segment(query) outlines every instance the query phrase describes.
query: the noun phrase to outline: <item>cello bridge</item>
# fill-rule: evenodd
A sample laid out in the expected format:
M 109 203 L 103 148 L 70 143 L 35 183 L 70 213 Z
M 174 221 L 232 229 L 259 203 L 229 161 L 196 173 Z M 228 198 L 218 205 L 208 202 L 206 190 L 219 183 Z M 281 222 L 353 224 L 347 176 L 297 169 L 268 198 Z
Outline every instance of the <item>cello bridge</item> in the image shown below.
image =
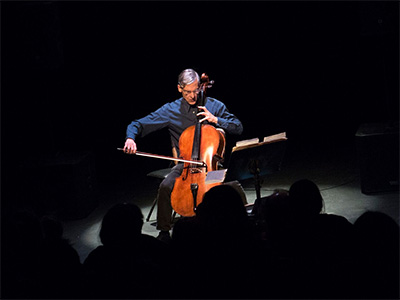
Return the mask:
M 202 172 L 201 168 L 195 167 L 196 168 L 191 168 L 190 171 L 191 174 L 201 173 Z
M 202 162 L 203 164 L 201 166 L 193 164 L 186 167 L 190 173 L 190 174 L 194 174 L 198 173 L 207 172 L 208 168 L 206 163 Z

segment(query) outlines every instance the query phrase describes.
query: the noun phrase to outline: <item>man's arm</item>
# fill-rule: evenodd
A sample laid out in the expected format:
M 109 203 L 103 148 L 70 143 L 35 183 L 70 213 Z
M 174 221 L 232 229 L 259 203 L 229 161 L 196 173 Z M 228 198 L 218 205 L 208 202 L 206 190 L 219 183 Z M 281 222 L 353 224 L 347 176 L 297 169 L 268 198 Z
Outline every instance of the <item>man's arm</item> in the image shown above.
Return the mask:
M 126 135 L 126 139 L 124 149 L 124 151 L 131 154 L 136 152 L 137 148 L 135 141 L 136 137 L 142 137 L 150 133 L 161 129 L 167 126 L 169 120 L 167 116 L 166 110 L 167 108 L 167 104 L 157 110 L 151 113 L 145 117 L 133 121 L 127 126 Z
M 227 133 L 232 134 L 238 135 L 242 134 L 243 130 L 243 126 L 241 122 L 234 114 L 230 113 L 224 104 L 218 100 L 214 99 L 209 103 L 208 109 L 205 107 L 199 107 L 204 111 L 199 113 L 199 115 L 203 115 L 205 117 L 201 121 L 207 120 L 211 123 L 215 123 L 217 127 L 224 129 Z

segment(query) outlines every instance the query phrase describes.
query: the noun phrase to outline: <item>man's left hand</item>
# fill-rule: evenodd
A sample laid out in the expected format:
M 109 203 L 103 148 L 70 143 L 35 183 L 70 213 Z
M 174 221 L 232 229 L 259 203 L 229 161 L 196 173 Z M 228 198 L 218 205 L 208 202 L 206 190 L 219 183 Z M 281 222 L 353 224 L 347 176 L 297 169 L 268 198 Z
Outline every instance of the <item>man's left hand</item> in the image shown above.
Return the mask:
M 199 109 L 203 110 L 203 112 L 200 112 L 196 115 L 199 116 L 201 115 L 205 117 L 199 121 L 200 123 L 205 121 L 207 120 L 208 122 L 217 124 L 218 120 L 219 119 L 212 114 L 211 114 L 205 106 L 198 106 Z

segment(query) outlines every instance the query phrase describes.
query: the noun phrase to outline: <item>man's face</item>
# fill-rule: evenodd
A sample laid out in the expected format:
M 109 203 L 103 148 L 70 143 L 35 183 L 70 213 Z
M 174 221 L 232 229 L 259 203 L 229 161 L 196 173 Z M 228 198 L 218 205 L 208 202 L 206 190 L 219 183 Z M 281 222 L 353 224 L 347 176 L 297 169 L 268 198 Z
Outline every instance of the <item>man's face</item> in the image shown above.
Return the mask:
M 178 84 L 178 90 L 181 94 L 182 93 L 183 98 L 191 105 L 194 105 L 196 102 L 199 89 L 199 84 L 198 80 L 196 80 L 192 83 L 187 85 L 183 88 Z

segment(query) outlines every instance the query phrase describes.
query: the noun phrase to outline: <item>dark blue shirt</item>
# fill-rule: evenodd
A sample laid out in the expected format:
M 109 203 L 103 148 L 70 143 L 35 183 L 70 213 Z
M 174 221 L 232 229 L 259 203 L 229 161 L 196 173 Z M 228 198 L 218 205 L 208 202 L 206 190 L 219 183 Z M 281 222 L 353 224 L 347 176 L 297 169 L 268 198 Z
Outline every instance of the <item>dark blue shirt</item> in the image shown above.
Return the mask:
M 126 133 L 126 138 L 136 139 L 136 137 L 143 137 L 150 133 L 167 127 L 170 133 L 172 146 L 175 147 L 179 152 L 179 137 L 186 128 L 196 124 L 197 119 L 196 112 L 196 106 L 192 106 L 182 97 L 172 102 L 168 103 L 159 108 L 159 109 L 140 119 L 135 120 L 128 125 Z M 240 135 L 243 130 L 242 124 L 236 116 L 230 113 L 224 104 L 220 101 L 214 98 L 206 97 L 205 106 L 209 111 L 212 114 L 218 118 L 218 124 L 210 124 L 217 128 L 221 128 L 230 134 Z

